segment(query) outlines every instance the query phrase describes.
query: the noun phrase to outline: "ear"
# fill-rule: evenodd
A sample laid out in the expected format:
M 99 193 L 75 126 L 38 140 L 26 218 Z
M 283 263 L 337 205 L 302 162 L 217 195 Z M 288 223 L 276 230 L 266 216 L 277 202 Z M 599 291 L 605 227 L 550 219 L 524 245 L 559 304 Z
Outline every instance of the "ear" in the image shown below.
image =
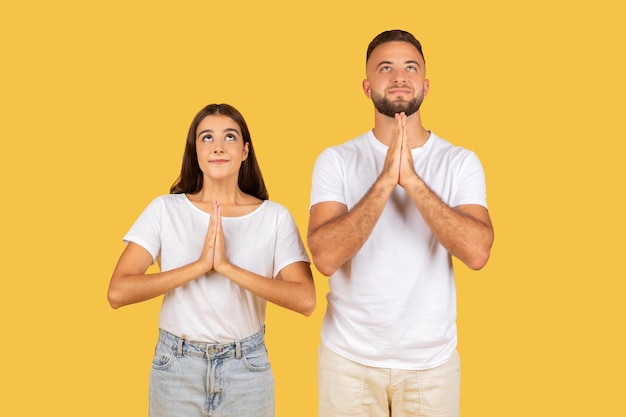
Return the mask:
M 250 143 L 248 142 L 247 141 L 244 145 L 242 161 L 244 161 L 248 158 L 249 152 L 249 147 Z
M 429 91 L 429 81 L 428 79 L 424 79 L 423 87 L 424 95 L 424 96 L 428 96 L 427 95 Z
M 362 87 L 364 92 L 367 97 L 371 99 L 371 87 L 370 83 L 368 79 L 364 79 L 362 83 Z

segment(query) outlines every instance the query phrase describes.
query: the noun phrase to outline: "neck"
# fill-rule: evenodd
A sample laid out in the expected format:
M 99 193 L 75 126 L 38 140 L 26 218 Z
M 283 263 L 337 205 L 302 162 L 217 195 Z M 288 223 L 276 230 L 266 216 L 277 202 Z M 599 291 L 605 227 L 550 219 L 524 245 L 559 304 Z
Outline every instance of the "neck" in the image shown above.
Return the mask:
M 236 205 L 244 199 L 244 194 L 238 187 L 237 183 L 233 184 L 231 181 L 225 182 L 212 180 L 208 182 L 206 177 L 205 177 L 203 186 L 201 190 L 193 195 L 194 201 L 201 202 L 210 203 L 217 201 L 224 205 Z
M 409 144 L 411 148 L 415 148 L 423 146 L 430 136 L 430 131 L 429 131 L 423 127 L 419 111 L 406 118 L 406 125 L 409 138 Z M 395 123 L 395 119 L 384 115 L 375 110 L 375 124 L 373 130 L 374 135 L 379 141 L 387 146 L 391 144 L 392 131 Z

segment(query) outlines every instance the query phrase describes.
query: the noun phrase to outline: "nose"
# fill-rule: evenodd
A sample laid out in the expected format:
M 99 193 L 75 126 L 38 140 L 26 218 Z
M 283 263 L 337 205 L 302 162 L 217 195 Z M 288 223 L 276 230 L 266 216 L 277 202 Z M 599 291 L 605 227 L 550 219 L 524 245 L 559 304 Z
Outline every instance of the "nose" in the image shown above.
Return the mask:
M 215 153 L 222 153 L 224 152 L 222 146 L 223 144 L 220 140 L 216 140 L 213 145 L 213 149 L 212 152 Z
M 402 84 L 404 83 L 406 79 L 405 75 L 403 71 L 394 71 L 394 73 L 392 75 L 392 79 L 394 83 L 398 84 Z
M 405 82 L 405 78 L 403 77 L 395 77 L 393 81 L 396 85 L 400 86 L 404 84 Z

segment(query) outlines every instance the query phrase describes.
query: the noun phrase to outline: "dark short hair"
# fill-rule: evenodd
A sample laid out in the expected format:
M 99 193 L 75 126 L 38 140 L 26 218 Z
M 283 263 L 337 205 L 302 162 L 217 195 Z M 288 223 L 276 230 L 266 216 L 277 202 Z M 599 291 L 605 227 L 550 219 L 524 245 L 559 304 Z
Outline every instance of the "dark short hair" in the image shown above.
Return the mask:
M 262 200 L 268 200 L 268 193 L 255 154 L 249 129 L 242 114 L 230 104 L 210 104 L 201 109 L 192 120 L 187 136 L 180 175 L 170 189 L 170 194 L 193 193 L 200 191 L 203 185 L 203 174 L 198 163 L 196 145 L 196 131 L 200 123 L 205 117 L 213 115 L 223 115 L 228 117 L 240 126 L 243 141 L 249 145 L 248 157 L 243 161 L 239 171 L 238 183 L 241 190 Z
M 366 63 L 368 62 L 371 55 L 374 49 L 380 45 L 384 43 L 395 41 L 402 42 L 406 42 L 412 44 L 417 49 L 424 60 L 425 63 L 424 55 L 422 51 L 422 47 L 420 42 L 410 33 L 406 31 L 397 29 L 395 30 L 391 30 L 385 31 L 379 34 L 372 40 L 368 46 L 366 56 Z

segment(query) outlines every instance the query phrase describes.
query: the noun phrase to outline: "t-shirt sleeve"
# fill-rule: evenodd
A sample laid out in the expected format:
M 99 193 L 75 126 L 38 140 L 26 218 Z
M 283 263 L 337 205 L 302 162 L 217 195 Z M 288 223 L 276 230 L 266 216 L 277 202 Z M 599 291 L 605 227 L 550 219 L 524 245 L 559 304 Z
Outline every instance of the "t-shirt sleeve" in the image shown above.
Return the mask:
M 297 262 L 305 262 L 310 263 L 310 261 L 295 221 L 290 213 L 286 208 L 282 207 L 278 223 L 273 276 L 277 276 L 282 269 L 291 264 Z
M 152 257 L 154 263 L 160 253 L 161 245 L 161 224 L 160 219 L 163 208 L 162 201 L 158 198 L 150 203 L 144 210 L 123 238 L 124 243 L 132 242 L 139 245 L 148 251 Z
M 336 151 L 332 148 L 327 148 L 319 155 L 314 166 L 312 177 L 312 184 L 309 209 L 314 205 L 320 202 L 329 201 L 340 202 L 346 205 L 346 199 L 343 190 L 343 171 Z
M 486 194 L 486 184 L 484 171 L 481 163 L 477 155 L 473 151 L 468 151 L 461 165 L 461 179 L 459 188 L 451 204 L 452 207 L 469 204 L 475 204 L 487 207 Z

